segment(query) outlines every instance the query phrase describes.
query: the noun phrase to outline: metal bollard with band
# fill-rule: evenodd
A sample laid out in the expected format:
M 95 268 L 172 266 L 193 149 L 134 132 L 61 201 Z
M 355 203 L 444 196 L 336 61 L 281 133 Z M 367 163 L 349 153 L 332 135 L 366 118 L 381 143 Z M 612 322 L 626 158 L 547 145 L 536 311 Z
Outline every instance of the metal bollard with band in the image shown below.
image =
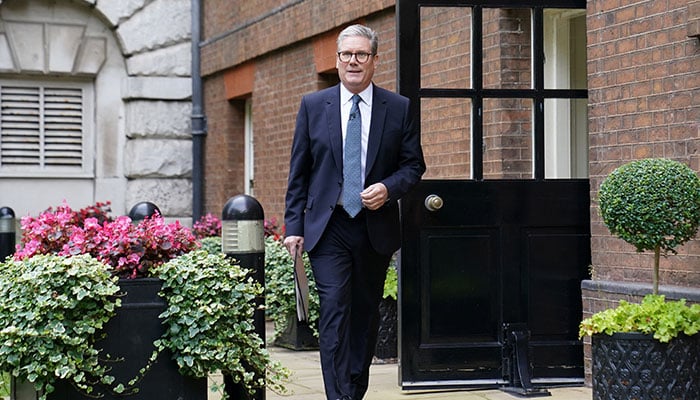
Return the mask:
M 16 237 L 15 214 L 11 208 L 7 207 L 0 207 L 0 262 L 4 261 L 7 256 L 13 255 L 15 251 Z
M 136 204 L 132 207 L 128 215 L 132 222 L 137 223 L 147 217 L 151 217 L 157 213 L 160 215 L 162 215 L 159 208 L 155 204 L 151 202 L 144 201 Z
M 264 214 L 263 209 L 259 202 L 251 196 L 242 194 L 230 198 L 224 206 L 222 213 L 222 250 L 229 257 L 236 259 L 242 267 L 248 269 L 252 278 L 264 288 L 265 284 L 265 269 Z M 265 388 L 258 390 L 252 395 L 239 385 L 233 383 L 229 376 L 224 376 L 225 390 L 230 399 L 246 399 L 265 400 Z M 264 308 L 265 300 L 264 293 L 256 299 L 256 309 L 254 317 L 255 330 L 265 344 L 265 313 Z

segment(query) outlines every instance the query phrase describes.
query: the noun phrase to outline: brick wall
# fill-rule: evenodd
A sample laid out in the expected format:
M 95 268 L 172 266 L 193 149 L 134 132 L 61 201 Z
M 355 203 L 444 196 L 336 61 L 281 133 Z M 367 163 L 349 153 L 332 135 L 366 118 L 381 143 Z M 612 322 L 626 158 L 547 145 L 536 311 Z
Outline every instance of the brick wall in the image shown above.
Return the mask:
M 600 183 L 613 169 L 630 160 L 652 157 L 672 158 L 690 165 L 695 171 L 700 171 L 700 48 L 698 39 L 687 37 L 686 23 L 688 1 L 659 2 L 655 1 L 626 1 L 613 2 L 597 0 L 588 2 L 587 28 L 588 33 L 589 119 L 591 198 L 595 200 Z M 637 254 L 632 246 L 612 236 L 602 222 L 594 200 L 591 207 L 592 261 L 595 279 L 634 282 L 651 282 L 652 254 Z M 660 283 L 700 288 L 700 240 L 697 239 L 678 249 L 678 255 L 662 259 Z
M 291 145 L 294 131 L 296 114 L 303 94 L 318 90 L 321 85 L 313 64 L 313 50 L 310 42 L 285 49 L 284 54 L 275 54 L 258 60 L 253 95 L 253 124 L 255 134 L 255 197 L 262 203 L 267 218 L 273 217 L 282 220 Z
M 203 15 L 204 21 L 204 37 L 205 45 L 202 49 L 202 74 L 206 76 L 242 63 L 246 61 L 306 40 L 316 35 L 332 30 L 337 27 L 384 10 L 393 9 L 395 0 L 358 0 L 351 2 L 339 2 L 335 0 L 289 1 L 281 5 L 275 0 L 250 1 L 210 0 L 205 2 Z
M 205 148 L 204 171 L 205 175 L 204 190 L 204 213 L 210 212 L 220 218 L 224 203 L 231 197 L 244 192 L 244 166 L 243 162 L 244 146 L 244 104 L 242 100 L 230 102 L 226 99 L 224 91 L 223 77 L 219 74 L 207 78 L 204 82 L 205 102 L 204 107 L 206 111 L 208 132 L 204 144 Z
M 297 25 L 298 32 L 289 35 L 286 31 L 291 26 L 275 26 L 276 34 L 245 34 L 249 40 L 245 47 L 258 49 L 271 48 L 287 42 L 283 47 L 254 58 L 255 52 L 238 55 L 253 60 L 255 75 L 251 94 L 255 153 L 255 174 L 254 195 L 264 208 L 266 218 L 275 218 L 280 222 L 283 217 L 290 148 L 293 136 L 296 115 L 302 96 L 337 83 L 337 73 L 318 74 L 314 65 L 313 42 L 315 31 L 302 23 Z M 226 200 L 232 196 L 244 192 L 244 131 L 244 100 L 227 100 L 220 71 L 228 69 L 219 52 L 220 42 L 204 46 L 202 64 L 214 65 L 205 76 L 205 109 L 208 125 L 205 166 L 205 211 L 219 215 Z M 344 19 L 362 17 L 362 22 L 376 30 L 380 38 L 379 49 L 380 58 L 375 75 L 375 83 L 390 90 L 396 90 L 396 58 L 395 45 L 396 37 L 393 8 L 367 15 L 360 15 L 357 9 L 343 11 Z M 271 8 L 269 2 L 245 2 L 214 1 L 205 3 L 205 26 L 213 23 L 217 26 L 205 28 L 207 39 L 225 32 L 227 28 L 255 20 L 255 13 L 265 14 Z M 336 2 L 300 2 L 297 7 L 306 7 L 312 3 L 312 14 L 327 13 L 317 18 L 338 18 L 339 11 Z M 365 9 L 372 10 L 386 8 L 385 1 L 367 1 L 360 4 Z M 291 9 L 269 13 L 268 19 L 276 20 Z M 258 5 L 257 12 L 247 9 L 246 13 L 235 16 L 241 7 L 253 7 L 253 3 Z M 333 3 L 335 7 L 325 7 L 326 3 Z M 255 31 L 263 28 L 250 26 Z

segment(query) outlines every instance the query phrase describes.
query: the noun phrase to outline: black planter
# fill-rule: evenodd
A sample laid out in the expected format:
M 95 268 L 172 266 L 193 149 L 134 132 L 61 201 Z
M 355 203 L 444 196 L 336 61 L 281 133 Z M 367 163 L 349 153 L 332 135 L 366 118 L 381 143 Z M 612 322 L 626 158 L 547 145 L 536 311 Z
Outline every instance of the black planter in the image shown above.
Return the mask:
M 380 322 L 375 350 L 375 357 L 382 359 L 394 359 L 398 357 L 397 342 L 397 332 L 398 328 L 397 319 L 397 301 L 391 298 L 383 298 L 379 306 Z
M 162 336 L 165 328 L 158 317 L 166 308 L 166 302 L 157 294 L 161 287 L 161 281 L 157 279 L 142 278 L 133 280 L 120 280 L 119 285 L 123 293 L 122 304 L 117 313 L 105 326 L 106 337 L 96 344 L 96 348 L 102 348 L 106 354 L 123 361 L 110 363 L 111 369 L 110 374 L 116 378 L 116 382 L 126 383 L 139 374 L 139 370 L 145 366 L 154 349 L 153 341 Z M 177 365 L 169 352 L 162 352 L 143 378 L 137 385 L 139 391 L 133 394 L 119 395 L 99 386 L 95 388 L 104 395 L 103 400 L 150 400 L 154 399 L 165 400 L 207 400 L 207 387 L 206 378 L 196 379 L 183 376 L 179 373 Z M 56 385 L 56 390 L 49 396 L 49 400 L 91 400 L 95 398 L 76 391 L 69 382 L 59 381 Z
M 285 329 L 274 341 L 274 345 L 296 351 L 317 350 L 319 347 L 318 339 L 313 335 L 313 332 L 306 322 L 299 322 L 295 314 L 291 314 L 287 317 L 287 321 Z
M 593 400 L 700 400 L 700 334 L 689 336 L 682 335 L 666 343 L 661 343 L 650 335 L 635 333 L 617 333 L 612 335 L 598 334 L 592 336 L 592 386 Z

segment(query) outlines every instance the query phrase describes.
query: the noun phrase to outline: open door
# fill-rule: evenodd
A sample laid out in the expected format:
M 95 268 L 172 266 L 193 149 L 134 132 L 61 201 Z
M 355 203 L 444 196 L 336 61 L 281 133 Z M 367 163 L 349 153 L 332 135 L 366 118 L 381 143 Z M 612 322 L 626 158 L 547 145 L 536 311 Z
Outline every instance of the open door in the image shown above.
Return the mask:
M 410 0 L 397 2 L 398 26 L 399 92 L 410 98 L 419 121 L 428 168 L 424 181 L 402 201 L 403 235 L 400 269 L 400 382 L 404 389 L 459 387 L 492 387 L 582 383 L 584 374 L 582 342 L 577 337 L 582 308 L 580 282 L 587 278 L 590 261 L 590 226 L 586 128 L 585 1 L 552 1 L 528 2 L 506 1 L 450 1 Z

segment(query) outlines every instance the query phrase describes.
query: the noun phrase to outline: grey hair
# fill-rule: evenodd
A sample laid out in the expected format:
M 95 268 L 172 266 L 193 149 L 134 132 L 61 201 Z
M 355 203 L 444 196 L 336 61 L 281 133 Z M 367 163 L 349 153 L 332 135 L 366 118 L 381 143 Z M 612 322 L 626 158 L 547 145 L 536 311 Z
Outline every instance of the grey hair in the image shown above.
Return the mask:
M 371 50 L 372 54 L 377 54 L 378 46 L 378 36 L 376 32 L 370 28 L 360 24 L 356 24 L 347 27 L 340 33 L 337 39 L 337 44 L 338 50 L 340 50 L 340 46 L 343 40 L 349 37 L 354 37 L 358 36 L 366 38 L 370 40 L 371 46 Z

